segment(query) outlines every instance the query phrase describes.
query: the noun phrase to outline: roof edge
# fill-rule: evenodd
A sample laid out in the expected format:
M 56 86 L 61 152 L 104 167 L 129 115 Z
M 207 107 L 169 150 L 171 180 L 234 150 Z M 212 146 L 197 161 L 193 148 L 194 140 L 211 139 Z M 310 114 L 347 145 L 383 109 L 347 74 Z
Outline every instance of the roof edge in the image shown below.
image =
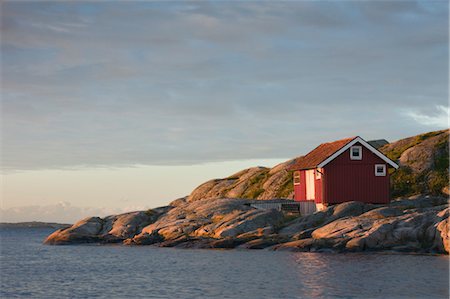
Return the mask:
M 372 146 L 362 138 L 359 136 L 357 136 L 348 143 L 324 160 L 315 167 L 320 168 L 322 168 L 333 160 L 338 156 L 344 152 L 354 144 L 358 142 L 359 142 L 373 153 L 383 160 L 391 166 L 396 169 L 398 169 L 400 165 L 398 165 L 387 157 L 382 153 Z

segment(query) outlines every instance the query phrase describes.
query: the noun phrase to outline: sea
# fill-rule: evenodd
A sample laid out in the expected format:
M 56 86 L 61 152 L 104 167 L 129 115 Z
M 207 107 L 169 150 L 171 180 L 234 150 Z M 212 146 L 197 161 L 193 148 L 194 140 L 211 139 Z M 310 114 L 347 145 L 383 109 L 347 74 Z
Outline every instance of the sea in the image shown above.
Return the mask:
M 220 250 L 160 248 L 150 246 L 90 245 L 50 246 L 41 243 L 54 229 L 40 228 L 1 228 L 0 233 L 1 262 L 0 267 L 1 283 L 0 298 L 229 298 L 437 298 L 449 298 L 449 257 L 441 255 L 416 255 L 385 253 L 381 254 L 369 253 L 299 253 L 262 250 Z

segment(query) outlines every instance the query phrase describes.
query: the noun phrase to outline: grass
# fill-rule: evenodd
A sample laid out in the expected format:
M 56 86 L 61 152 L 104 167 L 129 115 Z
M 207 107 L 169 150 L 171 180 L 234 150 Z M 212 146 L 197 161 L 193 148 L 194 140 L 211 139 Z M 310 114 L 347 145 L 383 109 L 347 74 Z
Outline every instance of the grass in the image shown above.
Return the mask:
M 394 161 L 398 160 L 403 152 L 412 147 L 420 143 L 429 138 L 439 135 L 443 133 L 443 131 L 433 131 L 435 132 L 431 132 L 419 135 L 414 137 L 410 142 L 406 144 L 401 147 L 397 147 L 390 151 L 383 153 L 389 158 Z
M 286 174 L 286 179 L 282 186 L 279 189 L 277 193 L 277 197 L 280 198 L 288 198 L 291 194 L 293 191 L 293 174 L 292 172 L 288 172 L 287 176 Z
M 435 146 L 432 150 L 434 154 L 434 159 L 432 169 L 419 173 L 415 172 L 407 166 L 402 166 L 396 171 L 392 173 L 391 178 L 392 193 L 393 197 L 408 196 L 421 193 L 423 194 L 442 195 L 442 191 L 444 187 L 448 186 L 449 174 L 448 176 L 449 166 L 449 155 L 448 138 L 442 138 Z M 435 131 L 415 136 L 409 143 L 385 153 L 391 160 L 398 160 L 404 151 L 430 138 L 441 134 L 446 131 Z
M 393 197 L 408 196 L 416 194 L 420 192 L 421 188 L 419 188 L 418 177 L 409 167 L 400 167 L 400 168 L 392 174 L 391 178 L 392 188 L 392 193 Z
M 243 193 L 242 197 L 248 199 L 255 199 L 261 194 L 265 191 L 264 190 L 262 186 L 269 176 L 269 169 L 264 169 L 249 179 L 247 188 Z
M 442 191 L 444 187 L 448 186 L 449 182 L 449 150 L 447 140 L 443 138 L 442 142 L 439 142 L 433 150 L 435 154 L 434 157 L 434 165 L 431 170 L 420 173 L 416 173 L 410 168 L 406 166 L 402 166 L 391 175 L 393 193 L 393 197 L 408 196 L 421 193 L 423 194 L 442 195 Z

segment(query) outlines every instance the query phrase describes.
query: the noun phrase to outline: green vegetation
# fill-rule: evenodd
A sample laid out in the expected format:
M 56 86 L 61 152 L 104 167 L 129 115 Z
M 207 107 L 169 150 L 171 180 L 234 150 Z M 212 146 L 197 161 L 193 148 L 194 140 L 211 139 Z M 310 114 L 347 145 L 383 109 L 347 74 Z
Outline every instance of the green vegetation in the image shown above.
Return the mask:
M 421 188 L 419 188 L 419 184 L 420 180 L 418 178 L 409 167 L 405 166 L 400 168 L 392 174 L 391 178 L 392 188 L 393 189 L 392 194 L 393 197 L 408 196 L 416 194 L 420 192 Z
M 420 193 L 424 194 L 441 195 L 443 192 L 443 188 L 449 185 L 449 151 L 448 136 L 446 133 L 441 140 L 435 144 L 434 148 L 430 149 L 433 153 L 433 164 L 430 169 L 420 172 L 414 172 L 410 167 L 403 165 L 391 175 L 391 179 L 393 192 L 393 197 L 408 196 Z M 443 133 L 445 131 L 435 131 L 413 137 L 409 143 L 401 147 L 394 148 L 392 151 L 386 153 L 388 157 L 398 159 L 405 150 L 420 143 L 429 138 Z
M 412 147 L 418 144 L 431 137 L 433 137 L 443 133 L 445 131 L 432 131 L 434 132 L 430 132 L 416 136 L 411 138 L 410 142 L 407 143 L 401 146 L 393 148 L 392 150 L 386 152 L 381 149 L 387 157 L 394 161 L 398 160 L 403 152 Z
M 242 198 L 250 199 L 254 199 L 264 192 L 264 190 L 262 186 L 269 176 L 269 169 L 265 169 L 260 171 L 260 172 L 253 176 L 248 180 L 248 185 L 247 189 L 243 192 Z
M 293 175 L 291 171 L 286 175 L 286 179 L 277 192 L 277 196 L 275 197 L 282 198 L 288 198 L 291 194 L 293 191 Z
M 392 197 L 409 196 L 421 193 L 421 194 L 442 195 L 444 187 L 448 186 L 449 182 L 448 169 L 439 171 L 433 170 L 419 174 L 415 173 L 407 166 L 403 166 L 391 175 L 392 191 Z
M 431 194 L 436 195 L 437 195 L 441 194 L 444 187 L 449 185 L 448 184 L 448 173 L 445 175 L 436 171 L 432 171 L 428 176 L 427 184 L 427 188 Z

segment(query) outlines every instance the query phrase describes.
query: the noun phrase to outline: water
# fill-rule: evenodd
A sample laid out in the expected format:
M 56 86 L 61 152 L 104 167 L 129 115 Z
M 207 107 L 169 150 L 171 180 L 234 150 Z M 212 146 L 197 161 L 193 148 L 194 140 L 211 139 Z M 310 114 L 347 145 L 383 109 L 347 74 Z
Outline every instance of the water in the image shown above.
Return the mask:
M 87 245 L 71 246 L 44 246 L 41 241 L 53 230 L 17 228 L 13 229 L 0 229 L 1 243 L 1 298 L 141 298 L 342 298 L 448 298 L 448 256 L 401 255 L 389 254 L 339 254 L 295 253 L 263 251 L 215 250 L 188 250 L 165 248 Z

